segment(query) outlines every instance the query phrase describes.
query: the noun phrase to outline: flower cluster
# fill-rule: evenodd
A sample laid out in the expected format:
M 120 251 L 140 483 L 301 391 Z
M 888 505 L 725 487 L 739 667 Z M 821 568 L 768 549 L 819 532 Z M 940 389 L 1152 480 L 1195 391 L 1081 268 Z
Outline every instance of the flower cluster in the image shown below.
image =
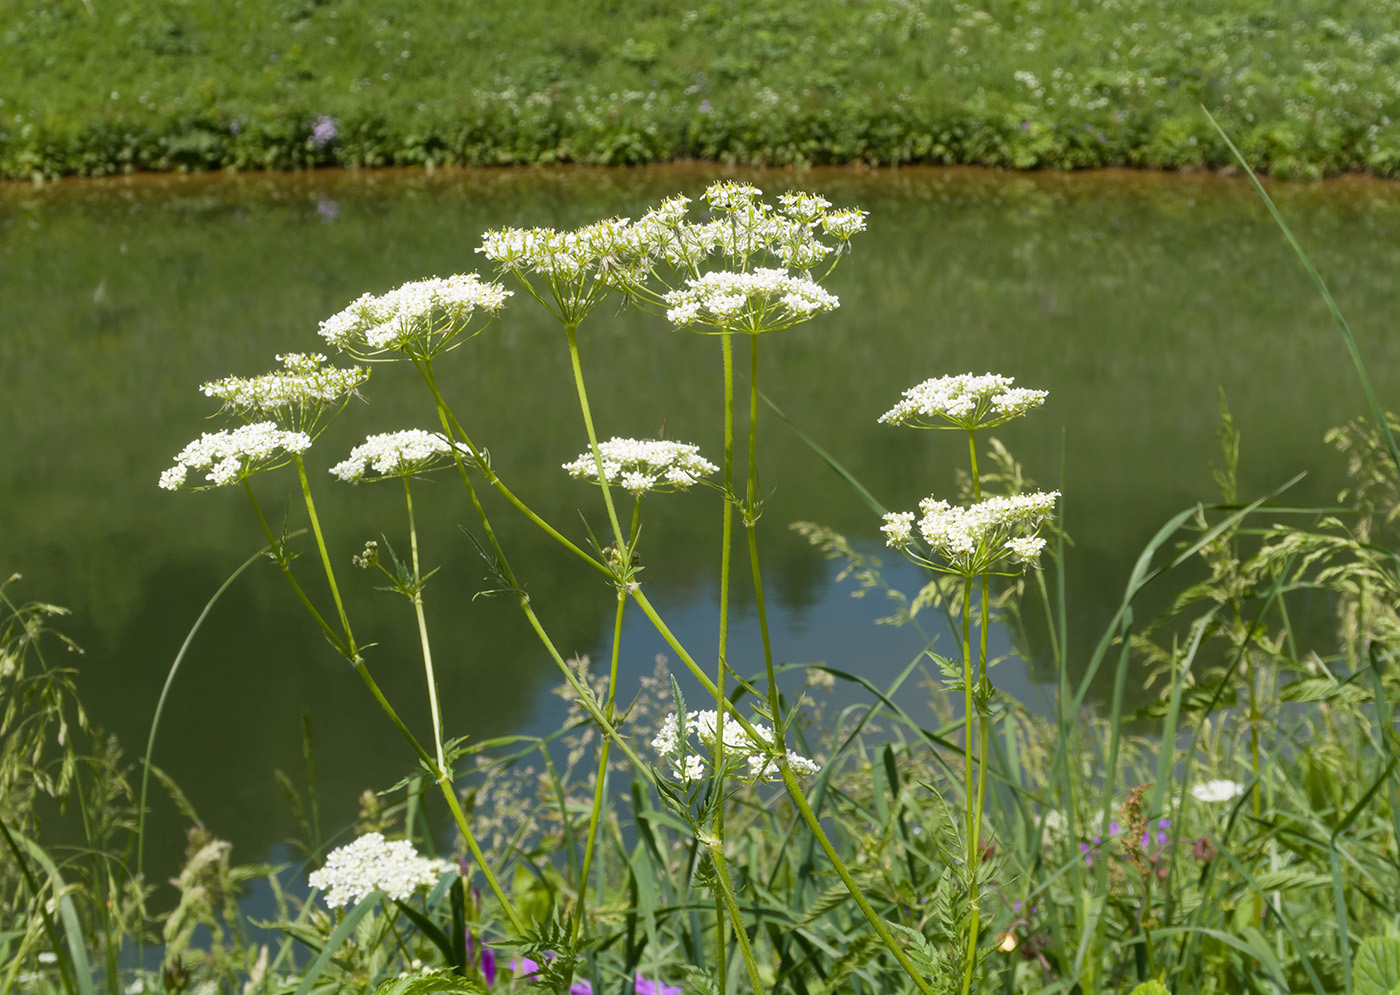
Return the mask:
M 555 282 L 571 282 L 596 272 L 606 276 L 627 255 L 634 244 L 629 219 L 611 217 L 571 231 L 562 231 L 551 228 L 520 229 L 508 227 L 487 232 L 478 251 L 507 271 L 516 273 L 527 272 L 542 275 Z
M 311 887 L 323 890 L 326 904 L 333 908 L 359 902 L 376 890 L 385 892 L 390 898 L 401 901 L 408 898 L 416 889 L 433 887 L 442 875 L 453 868 L 447 861 L 419 857 L 410 841 L 387 842 L 380 833 L 369 833 L 330 853 L 323 867 L 310 875 L 308 881 Z
M 759 268 L 748 272 L 713 271 L 686 280 L 686 286 L 666 294 L 667 318 L 676 325 L 700 324 L 757 333 L 786 327 L 809 318 L 815 313 L 836 310 L 840 301 L 811 279 L 792 275 L 782 269 Z
M 306 428 L 327 405 L 354 392 L 369 376 L 369 371 L 361 367 L 341 368 L 323 366 L 327 358 L 320 354 L 290 353 L 276 357 L 285 369 L 250 378 L 231 376 L 203 384 L 201 389 L 204 395 L 222 400 L 226 409 L 246 418 L 289 417 L 298 427 Z
M 956 506 L 930 496 L 919 503 L 922 517 L 917 520 L 919 531 L 932 552 L 942 557 L 952 572 L 969 575 L 982 573 L 1008 557 L 1018 564 L 1032 561 L 1044 547 L 1045 540 L 1031 534 L 1053 511 L 1059 492 L 1038 492 L 1026 494 L 990 497 L 968 507 Z M 913 540 L 914 512 L 886 513 L 883 529 L 889 546 L 906 551 Z
M 653 747 L 669 765 L 674 776 L 683 783 L 691 783 L 704 779 L 708 774 L 718 739 L 719 715 L 715 710 L 699 710 L 686 713 L 683 736 L 681 720 L 676 712 L 667 715 L 652 742 Z M 752 780 L 775 780 L 780 777 L 777 762 L 773 755 L 775 740 L 772 728 L 762 723 L 753 723 L 752 727 L 758 738 L 753 738 L 730 716 L 723 722 L 723 744 L 726 755 L 745 758 L 749 766 L 747 777 Z M 794 774 L 805 777 L 821 770 L 817 763 L 792 751 L 787 751 L 787 764 Z M 689 739 L 692 734 L 711 752 L 702 755 L 692 751 Z
M 344 482 L 357 482 L 367 479 L 410 476 L 443 466 L 452 455 L 454 446 L 441 434 L 415 429 L 371 435 L 361 444 L 353 448 L 348 458 L 330 469 L 330 473 Z M 465 455 L 471 454 L 467 447 L 459 443 L 455 447 Z
M 1215 779 L 1193 785 L 1189 791 L 1196 800 L 1208 803 L 1220 803 L 1230 801 L 1242 794 L 1245 790 L 1245 786 L 1237 782 L 1227 779 Z
M 619 486 L 638 497 L 650 491 L 673 491 L 687 488 L 704 475 L 716 472 L 718 468 L 700 456 L 696 445 L 664 440 L 644 440 L 613 438 L 598 445 L 607 484 Z M 598 481 L 598 463 L 592 451 L 585 451 L 574 461 L 563 464 L 563 468 L 574 478 Z
M 980 376 L 965 374 L 930 379 L 904 392 L 900 401 L 878 419 L 881 423 L 923 428 L 959 428 L 968 430 L 995 427 L 1041 405 L 1047 395 L 1046 391 L 1014 387 L 1014 378 L 991 374 Z
M 511 294 L 498 283 L 483 281 L 474 273 L 410 282 L 381 295 L 364 294 L 345 309 L 320 323 L 320 335 L 334 347 L 351 351 L 364 350 L 370 353 L 419 349 L 430 356 L 438 352 L 463 330 L 476 310 L 497 313 Z
M 184 486 L 189 470 L 207 470 L 205 477 L 208 483 L 195 489 L 236 483 L 259 471 L 281 465 L 288 454 L 300 454 L 310 447 L 312 440 L 305 432 L 281 430 L 274 422 L 257 422 L 229 430 L 203 434 L 200 439 L 192 441 L 177 455 L 175 464 L 160 474 L 159 487 L 174 491 Z

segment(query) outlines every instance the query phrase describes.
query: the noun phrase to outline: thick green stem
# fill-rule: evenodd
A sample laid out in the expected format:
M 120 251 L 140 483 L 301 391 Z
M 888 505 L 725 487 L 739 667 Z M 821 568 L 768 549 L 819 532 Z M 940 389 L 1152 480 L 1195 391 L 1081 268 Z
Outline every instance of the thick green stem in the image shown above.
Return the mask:
M 923 995 L 934 995 L 933 990 L 892 935 L 882 920 L 867 900 L 860 886 L 853 878 L 826 835 L 789 766 L 785 757 L 778 760 L 778 768 L 786 786 L 803 819 L 841 878 L 851 896 L 856 902 L 876 933 Z
M 707 842 L 707 848 L 716 869 L 720 895 L 727 909 L 741 954 L 745 963 L 754 995 L 763 995 L 763 987 L 752 948 L 748 939 L 741 912 L 737 903 L 723 850 L 722 840 L 712 840 Z M 722 975 L 726 967 L 722 960 L 717 968 Z
M 416 617 L 431 711 L 437 766 L 439 770 L 448 771 L 444 756 L 441 716 L 421 589 L 422 583 L 416 527 L 408 475 L 404 475 L 403 481 L 409 526 L 414 588 L 412 601 Z

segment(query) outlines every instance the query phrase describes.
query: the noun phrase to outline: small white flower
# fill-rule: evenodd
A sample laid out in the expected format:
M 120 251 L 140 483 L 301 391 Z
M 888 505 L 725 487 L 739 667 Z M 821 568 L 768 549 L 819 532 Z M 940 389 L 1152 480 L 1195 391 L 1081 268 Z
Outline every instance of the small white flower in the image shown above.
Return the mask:
M 419 888 L 431 888 L 452 866 L 445 861 L 420 857 L 410 841 L 387 842 L 380 833 L 369 833 L 329 854 L 323 867 L 309 876 L 308 881 L 311 887 L 322 890 L 327 906 L 333 908 L 359 902 L 376 889 L 383 891 L 391 898 L 403 901 Z
M 45 950 L 37 953 L 37 961 L 41 964 L 49 965 L 57 963 L 58 959 L 57 955 L 52 951 Z
M 256 472 L 286 463 L 287 454 L 300 454 L 310 447 L 312 440 L 305 432 L 283 430 L 271 422 L 260 422 L 242 426 L 236 429 L 204 434 L 189 444 L 177 455 L 175 464 L 160 474 L 159 487 L 173 491 L 185 485 L 189 470 L 207 470 L 205 478 L 209 483 L 194 489 L 237 483 Z
M 1193 785 L 1190 790 L 1191 795 L 1199 801 L 1210 803 L 1218 803 L 1230 801 L 1242 794 L 1246 790 L 1244 785 L 1228 779 L 1215 779 Z
M 880 423 L 925 428 L 956 428 L 971 429 L 995 427 L 1041 405 L 1049 392 L 1013 387 L 1014 378 L 993 374 L 978 376 L 965 374 L 929 379 L 903 392 L 902 400 L 878 419 Z
M 356 482 L 367 479 L 415 475 L 446 464 L 452 454 L 452 447 L 443 434 L 414 429 L 368 436 L 365 442 L 353 448 L 349 458 L 332 467 L 329 472 L 344 482 Z M 470 455 L 468 448 L 459 443 L 457 448 L 465 455 Z
M 660 492 L 686 489 L 702 476 L 716 472 L 718 468 L 700 456 L 696 445 L 665 440 L 640 440 L 615 437 L 599 444 L 598 449 L 607 483 L 622 487 L 636 496 L 652 491 Z M 573 461 L 562 466 L 575 479 L 598 480 L 598 463 L 592 451 L 586 451 Z
M 1033 536 L 1023 536 L 1007 539 L 1006 546 L 1018 560 L 1028 563 L 1035 560 L 1046 545 L 1046 541 L 1043 537 Z
M 913 512 L 885 513 L 882 529 L 886 536 L 887 545 L 893 548 L 902 549 L 912 542 L 912 528 L 915 517 Z

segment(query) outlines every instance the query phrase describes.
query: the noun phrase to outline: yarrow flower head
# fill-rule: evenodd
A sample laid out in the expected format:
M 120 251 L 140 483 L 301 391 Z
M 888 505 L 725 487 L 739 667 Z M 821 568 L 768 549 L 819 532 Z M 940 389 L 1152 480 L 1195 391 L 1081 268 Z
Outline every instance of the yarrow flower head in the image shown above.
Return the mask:
M 930 379 L 903 392 L 902 400 L 878 419 L 881 423 L 922 428 L 948 428 L 977 429 L 997 426 L 1041 405 L 1049 392 L 1014 387 L 1014 378 L 991 374 L 979 376 L 965 374 Z
M 611 485 L 620 486 L 637 497 L 652 491 L 662 492 L 686 489 L 702 476 L 716 472 L 719 468 L 701 457 L 697 445 L 664 440 L 640 440 L 615 437 L 598 445 L 606 480 Z M 591 450 L 583 453 L 574 461 L 563 464 L 563 468 L 574 478 L 598 481 L 597 461 Z
M 686 281 L 686 286 L 666 294 L 667 318 L 676 325 L 702 325 L 757 334 L 783 328 L 806 320 L 816 313 L 835 310 L 840 300 L 809 278 L 789 274 L 786 270 L 760 268 L 747 272 L 712 271 Z
M 512 294 L 497 283 L 482 280 L 474 273 L 411 282 L 381 295 L 364 294 L 345 309 L 320 323 L 320 335 L 330 344 L 343 350 L 373 354 L 389 351 L 413 351 L 432 356 L 445 349 L 467 326 L 477 310 L 496 314 Z
M 283 465 L 290 456 L 304 452 L 313 442 L 305 432 L 283 430 L 272 422 L 257 422 L 229 430 L 204 434 L 189 444 L 177 455 L 175 464 L 160 475 L 159 486 L 167 490 L 176 490 L 184 486 L 189 470 L 205 470 L 206 485 L 191 485 L 194 490 L 237 483 L 257 472 Z
M 1201 783 L 1193 785 L 1190 790 L 1191 795 L 1199 801 L 1210 803 L 1221 803 L 1230 801 L 1242 794 L 1246 790 L 1244 785 L 1229 779 L 1214 779 Z
M 371 435 L 363 443 L 353 448 L 348 459 L 330 468 L 330 473 L 343 481 L 349 482 L 415 475 L 446 465 L 452 459 L 453 447 L 443 434 L 414 429 Z M 456 448 L 465 455 L 470 455 L 470 450 L 459 442 Z
M 323 867 L 309 876 L 309 886 L 323 890 L 327 906 L 333 908 L 359 902 L 376 890 L 383 891 L 392 899 L 403 901 L 420 888 L 430 888 L 454 866 L 445 861 L 420 857 L 410 841 L 387 842 L 379 832 L 367 834 L 329 854 Z
M 341 368 L 324 366 L 327 357 L 320 354 L 291 353 L 275 357 L 285 369 L 250 378 L 232 376 L 205 383 L 200 388 L 205 395 L 223 401 L 225 409 L 247 419 L 272 419 L 281 424 L 308 432 L 313 430 L 321 415 L 335 402 L 352 394 L 368 379 L 369 371 L 361 367 Z
M 930 496 L 921 502 L 917 528 L 931 551 L 945 560 L 950 572 L 968 575 L 982 573 L 1010 558 L 1014 565 L 1033 561 L 1045 545 L 1045 540 L 1033 535 L 1034 530 L 1052 514 L 1059 492 L 1037 492 L 1026 494 L 990 497 L 968 507 L 956 506 Z M 916 518 L 913 512 L 886 513 L 883 528 L 889 546 L 906 551 L 912 543 Z
M 673 712 L 666 716 L 652 744 L 677 780 L 688 784 L 704 779 L 712 768 L 715 750 L 719 740 L 720 718 L 716 710 L 695 710 L 686 713 L 683 736 L 679 714 Z M 751 723 L 758 739 L 753 738 L 731 717 L 726 716 L 723 726 L 723 744 L 726 757 L 745 760 L 748 765 L 745 780 L 777 780 L 781 777 L 774 751 L 776 741 L 772 727 L 762 723 Z M 806 776 L 819 772 L 820 765 L 790 750 L 786 753 L 788 765 L 795 775 Z M 693 735 L 706 749 L 702 752 L 696 752 L 689 741 Z

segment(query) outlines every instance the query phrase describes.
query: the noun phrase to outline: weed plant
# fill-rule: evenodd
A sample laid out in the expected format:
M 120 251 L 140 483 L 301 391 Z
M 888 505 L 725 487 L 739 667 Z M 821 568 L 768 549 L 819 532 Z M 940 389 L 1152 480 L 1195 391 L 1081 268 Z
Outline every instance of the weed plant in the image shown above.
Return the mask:
M 58 729 L 75 704 L 68 677 L 41 656 L 44 606 L 12 606 L 4 635 L 4 894 L 5 991 L 483 992 L 993 992 L 1392 992 L 1400 982 L 1400 767 L 1396 525 L 1400 512 L 1392 418 L 1342 427 L 1332 437 L 1352 467 L 1337 508 L 1292 508 L 1275 492 L 1246 502 L 1235 484 L 1241 441 L 1222 405 L 1220 501 L 1177 514 L 1144 549 L 1111 625 L 1086 660 L 1070 661 L 1061 572 L 1072 549 L 1058 518 L 1074 493 L 1041 492 L 989 431 L 1040 406 L 1045 394 L 991 374 L 932 377 L 895 398 L 884 422 L 965 433 L 970 462 L 911 512 L 889 512 L 858 486 L 891 546 L 930 571 L 920 591 L 893 590 L 878 560 L 817 522 L 797 526 L 823 554 L 843 559 L 858 590 L 889 597 L 900 625 L 943 612 L 961 637 L 951 658 L 929 643 L 889 688 L 856 674 L 810 667 L 801 696 L 783 693 L 763 600 L 760 351 L 768 334 L 792 335 L 840 304 L 821 284 L 865 226 L 865 213 L 798 192 L 767 202 L 752 185 L 721 181 L 697 204 L 671 197 L 637 220 L 608 218 L 576 230 L 502 229 L 486 233 L 479 250 L 496 273 L 428 279 L 358 299 L 320 325 L 322 340 L 363 365 L 331 366 L 320 354 L 285 353 L 274 372 L 204 384 L 235 426 L 194 439 L 158 481 L 164 490 L 240 487 L 291 596 L 404 740 L 405 780 L 365 799 L 353 842 L 324 846 L 314 809 L 302 811 L 314 866 L 310 899 L 288 897 L 271 868 L 234 866 L 229 846 L 194 824 L 176 910 L 153 917 L 139 871 L 144 788 L 137 799 L 113 748 L 83 753 Z M 428 473 L 456 475 L 477 518 L 465 528 L 487 574 L 481 594 L 512 601 L 556 665 L 573 713 L 555 736 L 482 741 L 458 737 L 434 673 L 432 553 L 419 547 L 413 488 Z M 469 411 L 496 398 L 455 398 L 442 373 L 500 313 L 529 301 L 553 314 L 575 375 L 581 455 L 559 471 L 597 501 L 580 526 L 545 521 L 497 472 Z M 595 424 L 586 384 L 588 330 L 620 303 L 713 339 L 722 380 L 724 448 L 711 459 L 677 440 L 610 437 Z M 668 491 L 706 487 L 721 523 L 718 653 L 703 660 L 690 653 L 646 594 L 646 508 Z M 499 514 L 523 515 L 616 595 L 611 654 L 597 666 L 562 655 L 492 524 Z M 378 688 L 373 637 L 357 629 L 341 591 L 354 582 L 381 585 L 415 619 L 429 720 L 414 730 Z M 373 434 L 349 453 L 321 458 L 315 440 L 365 387 L 371 375 L 413 375 L 424 385 L 424 424 Z M 994 624 L 1044 633 L 1059 668 L 1054 712 L 1042 717 L 996 691 L 986 635 Z M 402 490 L 404 515 L 348 562 L 331 553 L 352 541 L 324 534 L 317 503 L 351 499 L 353 485 Z M 668 644 L 668 657 L 639 689 L 618 687 L 625 613 L 640 612 Z M 72 854 L 45 844 L 33 801 L 39 792 L 71 800 L 83 814 L 88 844 Z M 277 942 L 253 940 L 235 902 L 241 884 L 261 875 L 275 891 Z M 1336 607 L 1336 642 L 1302 646 L 1289 604 L 1320 595 Z M 730 645 L 733 570 L 751 573 L 760 644 Z M 311 527 L 294 535 L 264 511 L 273 472 L 295 481 Z M 1135 599 L 1149 584 L 1174 582 L 1179 593 L 1161 618 L 1135 619 Z M 892 697 L 915 674 L 928 676 L 932 721 L 907 714 Z M 456 827 L 451 859 L 439 858 L 422 809 L 444 805 Z M 1137 715 L 1124 712 L 1124 687 L 1132 674 L 1151 675 L 1161 699 Z M 840 680 L 862 688 L 865 702 L 832 712 L 825 693 Z M 161 939 L 160 970 L 123 959 L 124 952 Z M 1115 678 L 1106 712 L 1086 698 L 1104 666 Z
M 1400 40 L 1395 0 L 1140 4 L 1114 0 L 992 0 L 943 4 L 917 0 L 654 4 L 630 0 L 439 5 L 390 0 L 369 7 L 332 0 L 195 0 L 185 3 L 126 0 L 61 0 L 0 6 L 0 176 L 105 175 L 135 170 L 288 169 L 318 166 L 583 163 L 624 164 L 699 158 L 754 165 L 828 163 L 962 163 L 1014 168 L 1121 166 L 1171 168 L 1228 166 L 1231 154 L 1196 111 L 1202 103 L 1217 113 L 1253 161 L 1275 175 L 1313 176 L 1359 170 L 1392 177 L 1400 168 L 1400 116 L 1394 67 Z

